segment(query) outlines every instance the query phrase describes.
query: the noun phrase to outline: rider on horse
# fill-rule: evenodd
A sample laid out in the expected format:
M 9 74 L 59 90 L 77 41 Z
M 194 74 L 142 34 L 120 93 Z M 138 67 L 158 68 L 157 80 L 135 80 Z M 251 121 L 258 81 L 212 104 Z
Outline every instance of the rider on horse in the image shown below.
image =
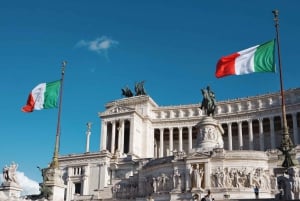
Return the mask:
M 216 104 L 215 95 L 213 91 L 211 91 L 209 86 L 207 86 L 206 89 L 201 89 L 203 97 L 202 103 L 200 109 L 204 109 L 207 115 L 207 116 L 211 116 L 211 113 L 213 117 L 215 109 L 216 108 Z

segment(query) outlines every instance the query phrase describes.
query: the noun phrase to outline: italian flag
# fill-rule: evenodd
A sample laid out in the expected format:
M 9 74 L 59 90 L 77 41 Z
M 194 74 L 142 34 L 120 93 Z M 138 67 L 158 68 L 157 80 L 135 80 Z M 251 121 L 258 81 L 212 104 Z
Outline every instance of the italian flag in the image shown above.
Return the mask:
M 275 72 L 275 40 L 271 40 L 263 44 L 254 46 L 249 48 L 227 56 L 222 57 L 218 62 L 216 68 L 215 76 L 218 78 L 231 75 L 240 75 L 252 73 L 257 72 Z
M 56 108 L 57 106 L 57 101 L 59 94 L 61 82 L 60 80 L 52 82 L 38 84 L 31 92 L 28 97 L 27 103 L 22 109 L 23 112 L 31 112 L 34 110 L 39 110 L 52 108 Z

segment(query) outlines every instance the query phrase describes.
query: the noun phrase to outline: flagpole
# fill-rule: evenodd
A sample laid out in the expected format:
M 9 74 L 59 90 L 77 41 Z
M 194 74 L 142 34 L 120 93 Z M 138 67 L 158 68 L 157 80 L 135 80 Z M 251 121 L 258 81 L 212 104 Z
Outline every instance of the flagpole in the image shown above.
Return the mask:
M 60 123 L 61 109 L 62 101 L 63 85 L 65 69 L 67 62 L 65 61 L 62 62 L 61 77 L 61 84 L 60 88 L 59 103 L 58 117 L 57 124 L 56 137 L 55 141 L 55 145 L 53 157 L 52 161 L 50 165 L 51 168 L 55 168 L 55 169 L 59 167 L 58 162 L 59 149 L 60 141 Z
M 279 32 L 279 22 L 278 24 L 279 19 L 278 17 L 279 11 L 277 10 L 273 10 L 272 12 L 274 15 L 274 19 L 276 31 L 276 39 L 277 43 L 278 61 L 279 65 L 280 83 L 281 105 L 283 130 L 281 145 L 280 145 L 279 149 L 283 154 L 285 158 L 283 163 L 282 166 L 287 168 L 293 166 L 294 166 L 294 164 L 291 158 L 290 151 L 294 148 L 293 143 L 290 137 L 287 123 L 286 112 L 285 100 L 283 82 L 282 69 L 280 51 Z

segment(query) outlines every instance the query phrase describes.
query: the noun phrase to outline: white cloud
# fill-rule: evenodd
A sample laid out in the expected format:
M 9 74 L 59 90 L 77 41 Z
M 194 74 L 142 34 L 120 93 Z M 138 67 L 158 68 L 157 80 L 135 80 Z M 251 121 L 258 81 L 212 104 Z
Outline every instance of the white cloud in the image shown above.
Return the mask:
M 20 172 L 18 171 L 16 172 L 17 182 L 18 180 L 20 187 L 24 190 L 21 193 L 21 195 L 27 195 L 40 194 L 39 187 L 39 183 L 33 180 L 32 180 L 25 175 L 24 172 Z M 0 174 L 0 185 L 3 181 L 3 176 L 4 175 Z
M 96 40 L 89 41 L 83 40 L 79 41 L 76 45 L 76 47 L 87 47 L 89 50 L 94 52 L 107 54 L 108 49 L 109 49 L 118 45 L 120 43 L 117 41 L 111 39 L 111 38 L 104 36 L 102 36 L 95 39 Z

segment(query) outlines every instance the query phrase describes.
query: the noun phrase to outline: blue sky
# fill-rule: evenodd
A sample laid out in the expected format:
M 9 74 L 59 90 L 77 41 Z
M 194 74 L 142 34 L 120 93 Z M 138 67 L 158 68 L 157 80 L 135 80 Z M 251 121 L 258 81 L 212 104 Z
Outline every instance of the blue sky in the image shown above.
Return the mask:
M 0 152 L 0 166 L 3 167 L 13 161 L 19 164 L 18 170 L 34 181 L 41 182 L 42 178 L 36 166 L 45 167 L 51 162 L 54 148 L 57 120 L 57 109 L 35 111 L 29 114 L 21 112 L 21 107 L 25 104 L 29 92 L 39 83 L 57 80 L 61 78 L 61 63 L 64 59 L 68 62 L 65 74 L 61 120 L 61 140 L 60 155 L 85 152 L 86 122 L 93 122 L 90 149 L 92 151 L 98 151 L 100 138 L 100 120 L 97 114 L 103 111 L 105 103 L 121 98 L 121 88 L 128 86 L 133 90 L 134 83 L 144 80 L 147 93 L 161 106 L 199 103 L 202 98 L 200 89 L 210 85 L 218 101 L 279 91 L 279 73 L 265 73 L 226 77 L 218 79 L 214 77 L 216 61 L 221 57 L 275 38 L 275 31 L 272 10 L 279 9 L 281 56 L 283 69 L 284 89 L 299 87 L 300 68 L 296 64 L 300 50 L 299 40 L 300 32 L 299 11 L 300 1 L 259 0 L 247 1 L 229 0 L 225 1 L 171 0 L 160 1 L 136 0 L 125 1 L 121 0 L 59 1 L 3 1 L 0 8 L 1 25 L 0 30 L 1 45 L 0 50 L 2 109 L 0 116 L 1 141 Z

